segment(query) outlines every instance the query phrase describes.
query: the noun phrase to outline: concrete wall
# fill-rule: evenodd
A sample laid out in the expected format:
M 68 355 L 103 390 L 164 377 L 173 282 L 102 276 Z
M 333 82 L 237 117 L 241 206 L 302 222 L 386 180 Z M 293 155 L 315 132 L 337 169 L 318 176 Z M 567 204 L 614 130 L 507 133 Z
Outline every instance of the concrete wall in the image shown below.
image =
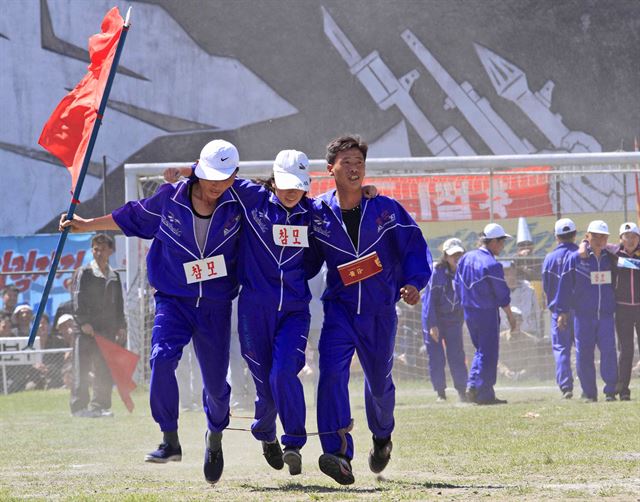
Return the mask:
M 109 210 L 123 203 L 122 165 L 126 162 L 158 162 L 194 160 L 206 141 L 218 136 L 237 143 L 242 159 L 272 159 L 280 148 L 301 148 L 313 158 L 322 157 L 327 140 L 343 132 L 358 132 L 372 144 L 372 156 L 531 153 L 547 151 L 612 151 L 621 148 L 632 149 L 634 136 L 640 136 L 640 2 L 633 0 L 580 1 L 576 0 L 435 0 L 413 1 L 371 0 L 213 0 L 187 1 L 153 0 L 133 4 L 133 22 L 96 147 L 79 214 L 96 215 L 102 211 L 100 164 L 107 155 Z M 87 64 L 87 38 L 98 30 L 102 16 L 116 3 L 124 14 L 129 3 L 117 0 L 0 0 L 0 163 L 3 181 L 0 185 L 0 234 L 24 234 L 52 228 L 51 220 L 68 206 L 69 175 L 36 144 L 43 124 L 61 97 L 81 79 Z

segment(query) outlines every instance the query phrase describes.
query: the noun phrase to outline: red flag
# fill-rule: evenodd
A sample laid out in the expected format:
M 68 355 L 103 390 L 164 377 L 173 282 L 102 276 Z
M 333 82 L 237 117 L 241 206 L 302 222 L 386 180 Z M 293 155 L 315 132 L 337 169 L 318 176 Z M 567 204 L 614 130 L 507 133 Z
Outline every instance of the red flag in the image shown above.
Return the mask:
M 62 162 L 70 172 L 72 177 L 72 192 L 76 185 L 104 91 L 119 40 L 123 30 L 124 22 L 116 6 L 106 14 L 101 26 L 102 33 L 91 36 L 89 40 L 90 65 L 88 67 L 88 72 L 80 82 L 58 105 L 46 123 L 38 141 L 39 144 Z
M 95 340 L 110 370 L 113 380 L 117 387 L 120 396 L 128 411 L 132 412 L 134 408 L 134 404 L 131 398 L 130 394 L 136 387 L 135 381 L 133 383 L 132 377 L 140 356 L 101 336 L 96 335 Z

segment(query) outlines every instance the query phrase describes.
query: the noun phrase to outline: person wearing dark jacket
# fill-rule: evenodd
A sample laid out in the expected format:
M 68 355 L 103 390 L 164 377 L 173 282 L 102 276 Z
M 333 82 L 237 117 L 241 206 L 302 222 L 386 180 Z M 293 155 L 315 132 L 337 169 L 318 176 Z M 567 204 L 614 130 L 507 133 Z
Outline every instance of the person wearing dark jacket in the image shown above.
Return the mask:
M 71 392 L 70 406 L 73 416 L 90 417 L 111 416 L 111 398 L 113 383 L 110 371 L 96 343 L 95 336 L 99 335 L 111 341 L 124 345 L 126 335 L 122 289 L 122 285 L 118 274 L 109 267 L 109 258 L 115 250 L 114 240 L 104 233 L 94 236 L 91 243 L 94 260 L 76 272 L 73 288 L 74 315 L 80 330 L 74 341 L 74 380 Z M 89 396 L 90 379 L 89 372 L 93 372 L 93 398 Z

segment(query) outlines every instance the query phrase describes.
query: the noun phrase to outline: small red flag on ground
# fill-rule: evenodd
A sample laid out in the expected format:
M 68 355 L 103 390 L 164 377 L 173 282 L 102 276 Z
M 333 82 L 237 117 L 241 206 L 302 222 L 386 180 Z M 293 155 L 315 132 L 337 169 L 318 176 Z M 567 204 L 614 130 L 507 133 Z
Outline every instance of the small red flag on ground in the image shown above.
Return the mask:
M 104 91 L 119 40 L 123 30 L 124 22 L 117 7 L 113 7 L 106 15 L 102 22 L 101 33 L 91 36 L 89 40 L 90 63 L 88 72 L 80 82 L 58 105 L 46 123 L 38 141 L 39 144 L 62 162 L 70 172 L 72 177 L 72 192 L 76 185 Z
M 134 408 L 134 404 L 131 398 L 130 394 L 136 387 L 135 381 L 133 383 L 132 377 L 140 357 L 136 354 L 105 338 L 99 335 L 95 335 L 95 340 L 110 370 L 113 380 L 117 387 L 120 396 L 128 411 L 132 412 Z

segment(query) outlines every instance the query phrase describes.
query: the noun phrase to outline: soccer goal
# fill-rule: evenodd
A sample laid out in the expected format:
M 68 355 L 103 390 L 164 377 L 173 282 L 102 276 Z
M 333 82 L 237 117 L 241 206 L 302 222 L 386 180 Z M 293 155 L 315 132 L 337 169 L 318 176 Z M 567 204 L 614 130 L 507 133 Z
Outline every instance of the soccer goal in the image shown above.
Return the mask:
M 375 185 L 380 193 L 398 199 L 420 225 L 436 262 L 440 258 L 442 242 L 451 237 L 460 237 L 467 250 L 476 248 L 479 233 L 489 221 L 499 222 L 511 234 L 519 237 L 509 242 L 500 258 L 506 268 L 513 268 L 513 289 L 521 304 L 511 301 L 520 313 L 520 333 L 511 336 L 506 328 L 501 337 L 499 380 L 553 380 L 554 369 L 549 330 L 549 317 L 541 287 L 541 265 L 545 255 L 555 247 L 553 224 L 558 217 L 570 217 L 577 223 L 579 240 L 592 219 L 604 219 L 609 225 L 612 243 L 618 241 L 617 230 L 622 221 L 638 221 L 639 200 L 640 153 L 616 152 L 585 154 L 547 154 L 539 155 L 368 159 L 366 184 Z M 149 344 L 154 312 L 153 294 L 146 278 L 145 256 L 151 242 L 129 237 L 127 241 L 127 261 L 126 272 L 128 325 L 131 348 L 141 355 L 140 381 L 148 381 Z M 394 376 L 401 378 L 428 378 L 426 353 L 424 348 L 420 305 L 412 307 L 400 302 L 397 308 L 399 318 L 396 342 Z M 156 164 L 125 164 L 125 199 L 133 200 L 151 196 L 163 182 L 162 173 L 166 168 L 189 166 L 187 162 Z M 333 188 L 333 179 L 327 175 L 325 161 L 315 160 L 311 162 L 312 180 L 311 197 Z M 272 164 L 269 160 L 240 163 L 240 177 L 269 177 Z M 470 362 L 474 351 L 468 336 L 464 336 L 466 357 Z

